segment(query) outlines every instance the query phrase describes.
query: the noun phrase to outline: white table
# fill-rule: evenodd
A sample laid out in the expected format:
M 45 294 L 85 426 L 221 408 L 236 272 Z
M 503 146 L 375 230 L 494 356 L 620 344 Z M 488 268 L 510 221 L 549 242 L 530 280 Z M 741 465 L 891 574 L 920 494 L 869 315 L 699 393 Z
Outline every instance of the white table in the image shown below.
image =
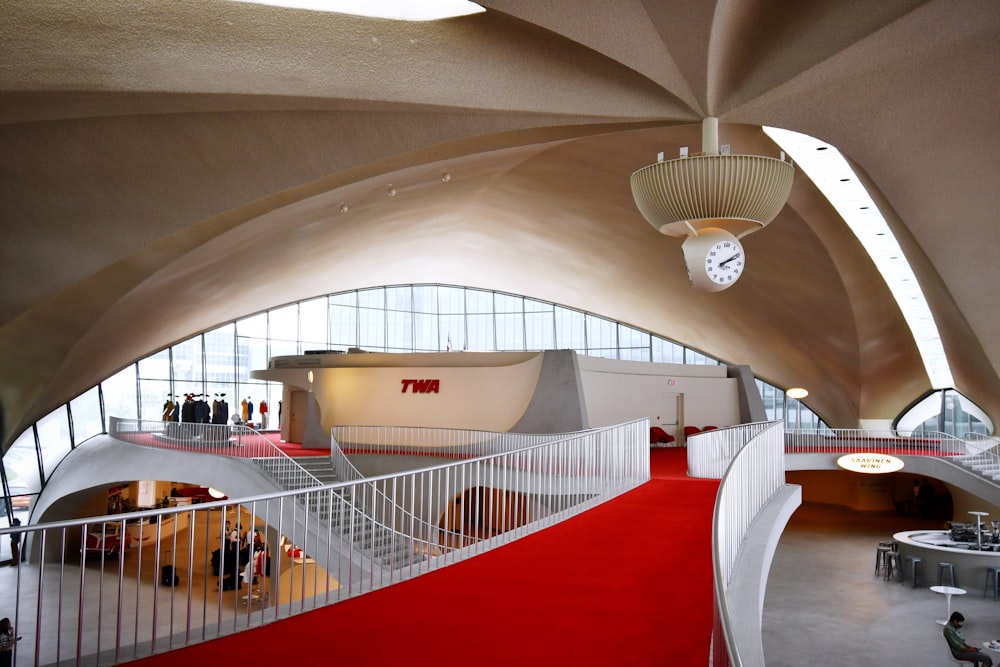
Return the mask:
M 952 586 L 931 586 L 930 590 L 936 593 L 945 595 L 947 600 L 947 612 L 944 619 L 936 619 L 936 622 L 941 625 L 947 625 L 951 614 L 951 599 L 953 595 L 962 595 L 968 592 L 964 589 Z

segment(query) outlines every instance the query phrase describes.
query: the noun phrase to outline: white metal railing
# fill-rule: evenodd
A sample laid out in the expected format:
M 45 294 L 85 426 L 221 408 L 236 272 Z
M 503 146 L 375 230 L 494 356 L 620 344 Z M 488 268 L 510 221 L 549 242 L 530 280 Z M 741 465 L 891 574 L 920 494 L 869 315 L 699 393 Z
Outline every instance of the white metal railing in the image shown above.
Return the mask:
M 964 440 L 970 453 L 983 454 L 992 454 L 995 458 L 1000 450 L 1000 438 L 979 433 L 973 432 L 965 433 Z
M 249 460 L 281 483 L 287 490 L 300 489 L 320 485 L 318 480 L 261 433 L 244 425 L 221 425 L 200 423 L 126 419 L 111 416 L 109 420 L 108 435 L 121 441 L 169 450 L 218 455 Z
M 748 440 L 773 426 L 773 422 L 759 422 L 721 428 L 702 432 L 688 436 L 687 441 L 688 475 L 698 478 L 721 479 L 725 473 L 735 455 L 747 444 Z
M 825 430 L 797 430 L 785 432 L 785 453 L 811 453 L 860 451 L 882 453 L 889 453 L 930 456 L 952 456 L 966 453 L 966 442 L 947 433 L 897 431 L 893 430 L 852 429 L 827 429 Z
M 739 649 L 733 638 L 733 619 L 730 612 L 727 594 L 731 583 L 733 568 L 751 525 L 765 505 L 785 483 L 783 428 L 781 421 L 732 427 L 729 434 L 711 431 L 705 435 L 719 443 L 719 448 L 734 446 L 742 432 L 744 444 L 734 453 L 722 479 L 717 497 L 713 522 L 713 568 L 714 572 L 715 616 L 713 636 L 713 665 L 720 666 L 732 664 L 738 667 L 742 664 Z
M 995 483 L 1000 483 L 1000 439 L 982 434 L 976 433 L 967 433 L 965 437 L 967 455 L 955 457 L 956 461 L 965 468 L 991 480 Z
M 471 458 L 507 452 L 533 445 L 556 440 L 572 434 L 533 434 L 419 427 L 377 426 L 351 426 L 334 426 L 332 430 L 334 438 L 346 454 L 431 455 L 440 457 Z
M 16 646 L 15 665 L 45 665 L 60 662 L 113 664 L 173 649 L 346 599 L 444 566 L 504 544 L 568 518 L 649 480 L 648 420 L 595 430 L 509 452 L 438 465 L 415 471 L 233 500 L 20 527 L 27 561 L 16 568 L 0 568 L 0 605 L 23 640 Z M 261 531 L 272 561 L 269 573 L 263 559 L 225 549 L 225 521 Z M 155 525 L 153 538 L 120 550 L 107 538 L 129 533 L 132 525 Z M 164 566 L 176 569 L 178 585 L 161 584 Z M 389 552 L 401 555 L 394 568 L 380 566 Z M 368 512 L 353 512 L 345 498 Z M 16 531 L 0 528 L 0 540 Z M 248 574 L 242 582 L 235 572 Z

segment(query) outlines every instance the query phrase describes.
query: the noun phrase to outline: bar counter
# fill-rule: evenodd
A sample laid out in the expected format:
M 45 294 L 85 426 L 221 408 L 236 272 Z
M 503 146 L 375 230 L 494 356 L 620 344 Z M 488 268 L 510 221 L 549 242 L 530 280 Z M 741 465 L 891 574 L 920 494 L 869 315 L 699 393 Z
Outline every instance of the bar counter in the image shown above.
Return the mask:
M 911 575 L 906 559 L 907 555 L 922 558 L 918 579 L 918 585 L 929 586 L 938 584 L 938 565 L 943 562 L 953 564 L 955 572 L 955 586 L 966 589 L 970 594 L 982 593 L 987 585 L 987 573 L 989 569 L 1000 567 L 1000 549 L 1000 544 L 993 544 L 983 535 L 983 551 L 977 550 L 976 543 L 956 542 L 951 539 L 950 531 L 944 530 L 923 530 L 899 531 L 892 536 L 899 545 L 900 561 L 905 576 L 904 581 L 911 582 Z M 944 584 L 950 584 L 945 574 Z

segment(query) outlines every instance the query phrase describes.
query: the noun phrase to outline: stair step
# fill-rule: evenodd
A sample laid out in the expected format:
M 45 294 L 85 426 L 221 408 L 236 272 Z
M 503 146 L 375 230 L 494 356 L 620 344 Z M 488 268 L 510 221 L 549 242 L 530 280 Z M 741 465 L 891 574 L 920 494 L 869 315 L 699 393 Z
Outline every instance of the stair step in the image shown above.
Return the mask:
M 353 493 L 349 491 L 337 491 L 332 494 L 327 491 L 306 494 L 298 498 L 298 504 L 314 518 L 329 526 L 345 539 L 351 539 L 357 549 L 373 558 L 385 566 L 393 569 L 425 560 L 426 556 L 413 551 L 409 538 L 373 521 L 364 511 L 352 504 Z M 330 458 L 321 456 L 293 457 L 293 461 L 322 485 L 340 482 Z M 301 471 L 287 465 L 287 459 L 276 457 L 256 459 L 257 465 L 287 489 L 299 484 Z

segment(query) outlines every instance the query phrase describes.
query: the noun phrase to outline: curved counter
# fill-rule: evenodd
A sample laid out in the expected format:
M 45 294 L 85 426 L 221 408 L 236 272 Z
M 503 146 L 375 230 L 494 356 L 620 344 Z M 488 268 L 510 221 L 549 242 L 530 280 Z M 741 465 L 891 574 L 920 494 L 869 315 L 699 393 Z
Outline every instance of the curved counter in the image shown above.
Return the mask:
M 987 572 L 989 568 L 1000 567 L 1000 551 L 986 550 L 996 548 L 1000 549 L 1000 545 L 996 545 L 984 543 L 982 552 L 976 549 L 975 544 L 957 543 L 951 540 L 950 532 L 946 530 L 913 530 L 895 533 L 892 538 L 899 543 L 900 560 L 908 582 L 910 574 L 905 562 L 906 556 L 915 556 L 922 559 L 920 575 L 917 581 L 925 586 L 937 585 L 938 564 L 943 562 L 953 564 L 955 572 L 955 586 L 963 588 L 972 593 L 985 590 L 987 582 Z

